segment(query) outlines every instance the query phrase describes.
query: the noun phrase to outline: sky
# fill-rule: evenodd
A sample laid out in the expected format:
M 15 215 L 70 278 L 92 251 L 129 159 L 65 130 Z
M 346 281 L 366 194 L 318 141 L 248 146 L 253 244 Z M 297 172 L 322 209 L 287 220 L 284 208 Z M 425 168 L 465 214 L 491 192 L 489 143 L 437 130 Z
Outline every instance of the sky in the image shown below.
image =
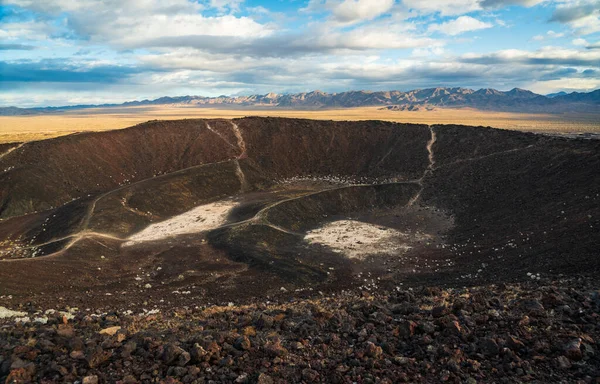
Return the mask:
M 600 88 L 600 0 L 216 0 L 0 0 L 0 106 L 53 106 L 98 103 L 112 103 L 169 96 L 196 95 L 207 96 L 305 92 L 315 90 L 338 92 L 350 90 L 409 90 L 419 88 L 443 87 L 492 88 L 507 90 L 517 87 L 544 94 L 560 91 L 589 91 Z

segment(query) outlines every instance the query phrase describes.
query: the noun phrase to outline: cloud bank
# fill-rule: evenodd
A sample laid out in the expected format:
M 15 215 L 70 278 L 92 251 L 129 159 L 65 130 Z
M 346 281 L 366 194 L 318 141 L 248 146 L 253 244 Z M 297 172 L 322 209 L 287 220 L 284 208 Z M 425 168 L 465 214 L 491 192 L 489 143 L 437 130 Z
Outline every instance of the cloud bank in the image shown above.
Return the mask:
M 185 94 L 198 94 L 210 96 L 276 92 L 296 92 L 320 89 L 333 92 L 354 89 L 376 90 L 442 86 L 489 87 L 504 89 L 521 87 L 544 93 L 565 90 L 589 91 L 600 85 L 600 0 L 594 0 L 366 0 L 311 0 L 303 3 L 271 1 L 249 5 L 243 0 L 4 0 L 0 6 L 0 50 L 3 54 L 0 63 L 0 105 L 70 104 L 83 101 L 102 102 Z

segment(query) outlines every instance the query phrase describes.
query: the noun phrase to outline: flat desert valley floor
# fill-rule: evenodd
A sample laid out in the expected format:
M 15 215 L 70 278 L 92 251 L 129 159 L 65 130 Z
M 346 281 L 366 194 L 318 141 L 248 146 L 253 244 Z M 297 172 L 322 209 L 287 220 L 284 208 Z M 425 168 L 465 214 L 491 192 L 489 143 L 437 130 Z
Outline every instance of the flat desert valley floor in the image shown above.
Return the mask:
M 263 116 L 316 119 L 321 120 L 379 120 L 408 123 L 433 124 L 456 124 L 476 126 L 488 126 L 499 128 L 536 132 L 557 133 L 571 133 L 600 132 L 600 113 L 592 111 L 588 114 L 539 114 L 483 111 L 470 109 L 436 109 L 432 111 L 398 111 L 380 110 L 380 107 L 368 107 L 337 109 L 309 110 L 269 109 L 263 108 L 241 109 L 169 106 L 95 108 L 61 113 L 24 116 L 0 116 L 0 143 L 20 142 L 39 140 L 85 131 L 103 131 L 124 128 L 150 120 L 173 120 L 189 118 L 236 118 L 248 116 Z

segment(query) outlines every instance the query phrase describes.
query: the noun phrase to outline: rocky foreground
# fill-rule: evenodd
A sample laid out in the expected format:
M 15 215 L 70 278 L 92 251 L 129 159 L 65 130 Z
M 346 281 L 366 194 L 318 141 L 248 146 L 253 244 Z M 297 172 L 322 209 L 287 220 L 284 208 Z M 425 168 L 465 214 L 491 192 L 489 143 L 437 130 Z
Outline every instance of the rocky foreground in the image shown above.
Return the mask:
M 401 289 L 376 293 L 365 290 L 318 298 L 276 303 L 262 302 L 247 306 L 203 307 L 148 312 L 143 314 L 103 313 L 99 311 L 80 311 L 72 318 L 58 312 L 44 320 L 4 319 L 0 331 L 0 382 L 13 383 L 37 382 L 41 383 L 76 382 L 87 384 L 109 382 L 132 383 L 202 383 L 206 382 L 271 383 L 283 382 L 384 383 L 407 382 L 493 383 L 531 382 L 600 383 L 600 293 L 597 282 L 585 278 L 548 281 L 535 279 L 522 284 L 456 289 L 427 288 Z

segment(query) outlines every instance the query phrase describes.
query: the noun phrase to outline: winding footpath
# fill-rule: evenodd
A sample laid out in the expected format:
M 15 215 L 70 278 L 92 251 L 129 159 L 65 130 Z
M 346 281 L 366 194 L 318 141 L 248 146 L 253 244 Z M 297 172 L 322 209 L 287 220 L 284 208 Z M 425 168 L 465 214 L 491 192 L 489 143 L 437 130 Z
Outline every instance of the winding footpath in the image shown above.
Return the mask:
M 11 153 L 21 148 L 26 143 L 22 143 L 18 145 L 9 149 L 0 155 L 0 160 L 7 156 Z
M 72 240 L 62 249 L 45 257 L 57 255 L 67 250 L 81 240 L 91 238 L 108 239 L 123 242 L 128 240 L 106 234 L 95 232 L 89 228 L 97 203 L 106 197 L 126 188 L 142 183 L 149 179 L 144 179 L 131 184 L 121 186 L 115 189 L 106 192 L 98 196 L 90 203 L 81 227 L 81 231 L 77 233 L 52 240 L 42 244 L 33 245 L 25 248 L 33 249 L 46 245 L 69 239 Z M 302 236 L 302 234 L 280 227 L 268 221 L 265 215 L 269 210 L 283 203 L 303 198 L 330 190 L 360 187 L 370 187 L 377 184 L 351 184 L 338 187 L 305 194 L 295 197 L 278 201 L 268 205 L 255 214 L 252 218 L 233 223 L 225 224 L 213 229 L 236 227 L 246 225 L 265 225 L 282 232 L 293 235 Z M 234 144 L 205 122 L 207 129 L 218 136 L 229 145 L 239 150 L 239 155 L 234 159 L 221 162 L 233 162 L 235 166 L 235 171 L 240 183 L 240 193 L 248 191 L 250 187 L 238 161 L 247 158 L 247 146 L 241 131 L 237 124 L 230 120 L 232 130 L 238 143 Z M 419 199 L 424 188 L 423 181 L 435 168 L 434 145 L 436 141 L 436 134 L 432 126 L 429 126 L 431 136 L 426 145 L 428 156 L 428 165 L 419 179 L 399 182 L 383 183 L 384 184 L 399 184 L 412 183 L 420 186 L 418 193 L 406 204 L 411 207 Z M 193 166 L 164 175 L 156 176 L 159 178 L 169 176 L 216 163 Z M 124 208 L 129 210 L 126 201 L 122 201 Z M 19 259 L 8 260 L 2 261 L 18 261 Z M 19 146 L 8 151 L 17 150 Z M 134 212 L 141 215 L 141 212 Z
M 428 175 L 432 173 L 435 168 L 435 160 L 433 148 L 437 138 L 437 137 L 432 125 L 429 126 L 430 134 L 430 138 L 427 143 L 426 148 L 428 155 L 428 165 L 420 179 L 419 177 L 415 182 L 419 184 L 420 188 L 416 195 L 412 198 L 408 202 L 407 206 L 412 206 L 419 200 L 424 189 L 423 181 Z
M 247 150 L 245 141 L 239 128 L 232 120 L 231 122 L 232 129 L 237 141 L 237 145 L 240 151 L 240 155 L 235 159 L 236 170 L 236 174 L 240 182 L 240 192 L 244 192 L 249 189 L 249 185 L 244 174 L 239 162 L 242 159 L 247 158 Z

